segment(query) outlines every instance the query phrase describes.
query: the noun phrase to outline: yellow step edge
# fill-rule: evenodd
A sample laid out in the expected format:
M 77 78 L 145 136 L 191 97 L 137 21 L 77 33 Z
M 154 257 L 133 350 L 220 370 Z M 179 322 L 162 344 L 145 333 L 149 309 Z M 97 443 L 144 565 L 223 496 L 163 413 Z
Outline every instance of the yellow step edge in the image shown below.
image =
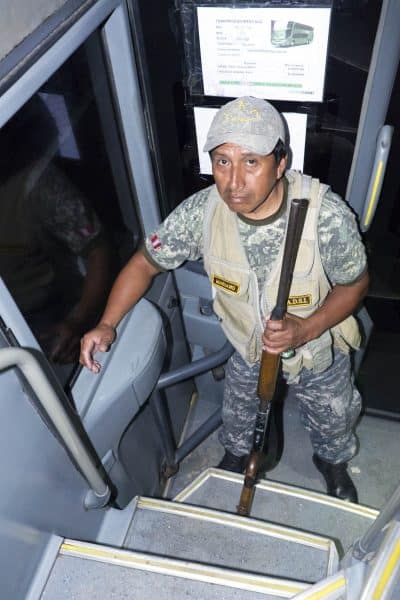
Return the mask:
M 157 572 L 163 574 L 175 575 L 179 577 L 238 588 L 265 593 L 276 593 L 281 597 L 290 598 L 308 588 L 309 584 L 248 574 L 238 573 L 230 569 L 205 566 L 176 559 L 170 559 L 124 550 L 99 546 L 94 544 L 78 542 L 71 540 L 65 540 L 60 546 L 60 555 L 75 556 L 90 560 L 95 560 L 142 570 Z
M 210 520 L 254 532 L 260 534 L 273 536 L 292 541 L 297 541 L 314 548 L 320 548 L 324 550 L 331 550 L 333 541 L 315 534 L 311 534 L 301 533 L 284 526 L 275 525 L 269 524 L 263 521 L 254 521 L 253 519 L 227 513 L 221 513 L 215 510 L 182 504 L 172 503 L 168 501 L 141 497 L 138 498 L 137 505 L 138 508 L 143 508 L 163 511 L 174 514 L 197 518 L 201 517 Z
M 322 493 L 292 486 L 278 482 L 266 480 L 261 480 L 256 485 L 256 490 L 270 491 L 304 499 L 344 510 L 372 520 L 376 518 L 379 513 L 376 509 L 362 505 L 342 501 Z M 178 502 L 184 502 L 186 498 L 204 484 L 208 479 L 212 477 L 223 480 L 243 484 L 243 475 L 233 473 L 214 468 L 209 468 L 204 471 L 192 482 L 175 496 L 174 500 Z

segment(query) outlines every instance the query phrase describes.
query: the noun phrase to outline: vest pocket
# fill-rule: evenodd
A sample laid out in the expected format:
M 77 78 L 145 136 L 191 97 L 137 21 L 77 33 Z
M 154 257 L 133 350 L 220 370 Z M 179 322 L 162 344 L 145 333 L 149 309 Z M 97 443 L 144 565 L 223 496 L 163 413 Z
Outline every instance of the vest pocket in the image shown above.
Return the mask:
M 212 285 L 215 290 L 228 297 L 240 299 L 247 301 L 249 294 L 249 282 L 250 280 L 249 273 L 244 270 L 239 269 L 220 260 L 210 258 L 207 270 Z
M 356 320 L 353 316 L 349 316 L 343 321 L 331 329 L 334 339 L 334 345 L 346 353 L 348 353 L 350 348 L 355 349 L 359 349 L 361 342 L 361 334 Z
M 251 308 L 245 301 L 237 300 L 233 303 L 218 292 L 214 302 L 214 308 L 215 312 L 220 319 L 222 328 L 228 339 L 243 358 L 248 362 L 253 363 L 259 360 L 261 352 L 261 341 L 258 335 L 253 312 Z
M 286 359 L 282 359 L 282 369 L 286 377 L 285 376 L 287 383 L 293 383 L 296 379 L 303 366 L 303 356 L 302 352 L 296 351 L 296 354 L 292 358 Z
M 300 317 L 305 317 L 314 312 L 320 301 L 320 292 L 318 282 L 310 279 L 300 280 L 293 279 L 289 295 L 287 309 L 289 313 L 292 313 Z

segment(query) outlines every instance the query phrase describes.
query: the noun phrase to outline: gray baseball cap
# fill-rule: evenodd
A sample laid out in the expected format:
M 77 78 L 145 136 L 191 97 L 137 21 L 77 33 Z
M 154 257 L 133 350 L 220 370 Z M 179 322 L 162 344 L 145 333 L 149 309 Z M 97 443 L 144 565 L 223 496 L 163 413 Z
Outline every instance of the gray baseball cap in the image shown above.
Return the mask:
M 211 124 L 203 151 L 208 152 L 225 143 L 233 143 L 257 154 L 266 155 L 271 153 L 280 139 L 285 143 L 285 130 L 281 115 L 271 104 L 264 100 L 253 97 L 241 97 L 227 103 L 218 110 Z

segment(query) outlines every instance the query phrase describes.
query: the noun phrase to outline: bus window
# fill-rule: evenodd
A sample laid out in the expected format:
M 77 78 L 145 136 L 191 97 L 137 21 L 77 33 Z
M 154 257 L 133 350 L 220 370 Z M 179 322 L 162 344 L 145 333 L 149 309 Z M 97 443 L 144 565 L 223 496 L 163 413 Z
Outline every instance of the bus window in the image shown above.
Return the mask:
M 53 364 L 64 385 L 77 361 L 80 336 L 96 322 L 102 310 L 114 276 L 140 242 L 141 232 L 133 204 L 128 179 L 121 187 L 121 174 L 126 176 L 124 164 L 115 164 L 115 153 L 110 148 L 110 129 L 114 128 L 114 139 L 119 139 L 111 101 L 108 107 L 104 100 L 109 93 L 105 71 L 102 78 L 92 72 L 103 67 L 95 32 L 16 114 L 0 129 L 0 274 L 46 355 Z

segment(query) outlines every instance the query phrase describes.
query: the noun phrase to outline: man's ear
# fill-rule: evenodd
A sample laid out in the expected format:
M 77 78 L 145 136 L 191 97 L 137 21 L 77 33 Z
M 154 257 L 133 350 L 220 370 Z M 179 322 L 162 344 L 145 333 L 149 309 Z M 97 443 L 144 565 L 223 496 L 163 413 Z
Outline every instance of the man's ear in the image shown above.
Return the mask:
M 282 158 L 281 159 L 278 165 L 277 172 L 277 176 L 279 180 L 283 175 L 286 169 L 287 163 L 287 155 Z

